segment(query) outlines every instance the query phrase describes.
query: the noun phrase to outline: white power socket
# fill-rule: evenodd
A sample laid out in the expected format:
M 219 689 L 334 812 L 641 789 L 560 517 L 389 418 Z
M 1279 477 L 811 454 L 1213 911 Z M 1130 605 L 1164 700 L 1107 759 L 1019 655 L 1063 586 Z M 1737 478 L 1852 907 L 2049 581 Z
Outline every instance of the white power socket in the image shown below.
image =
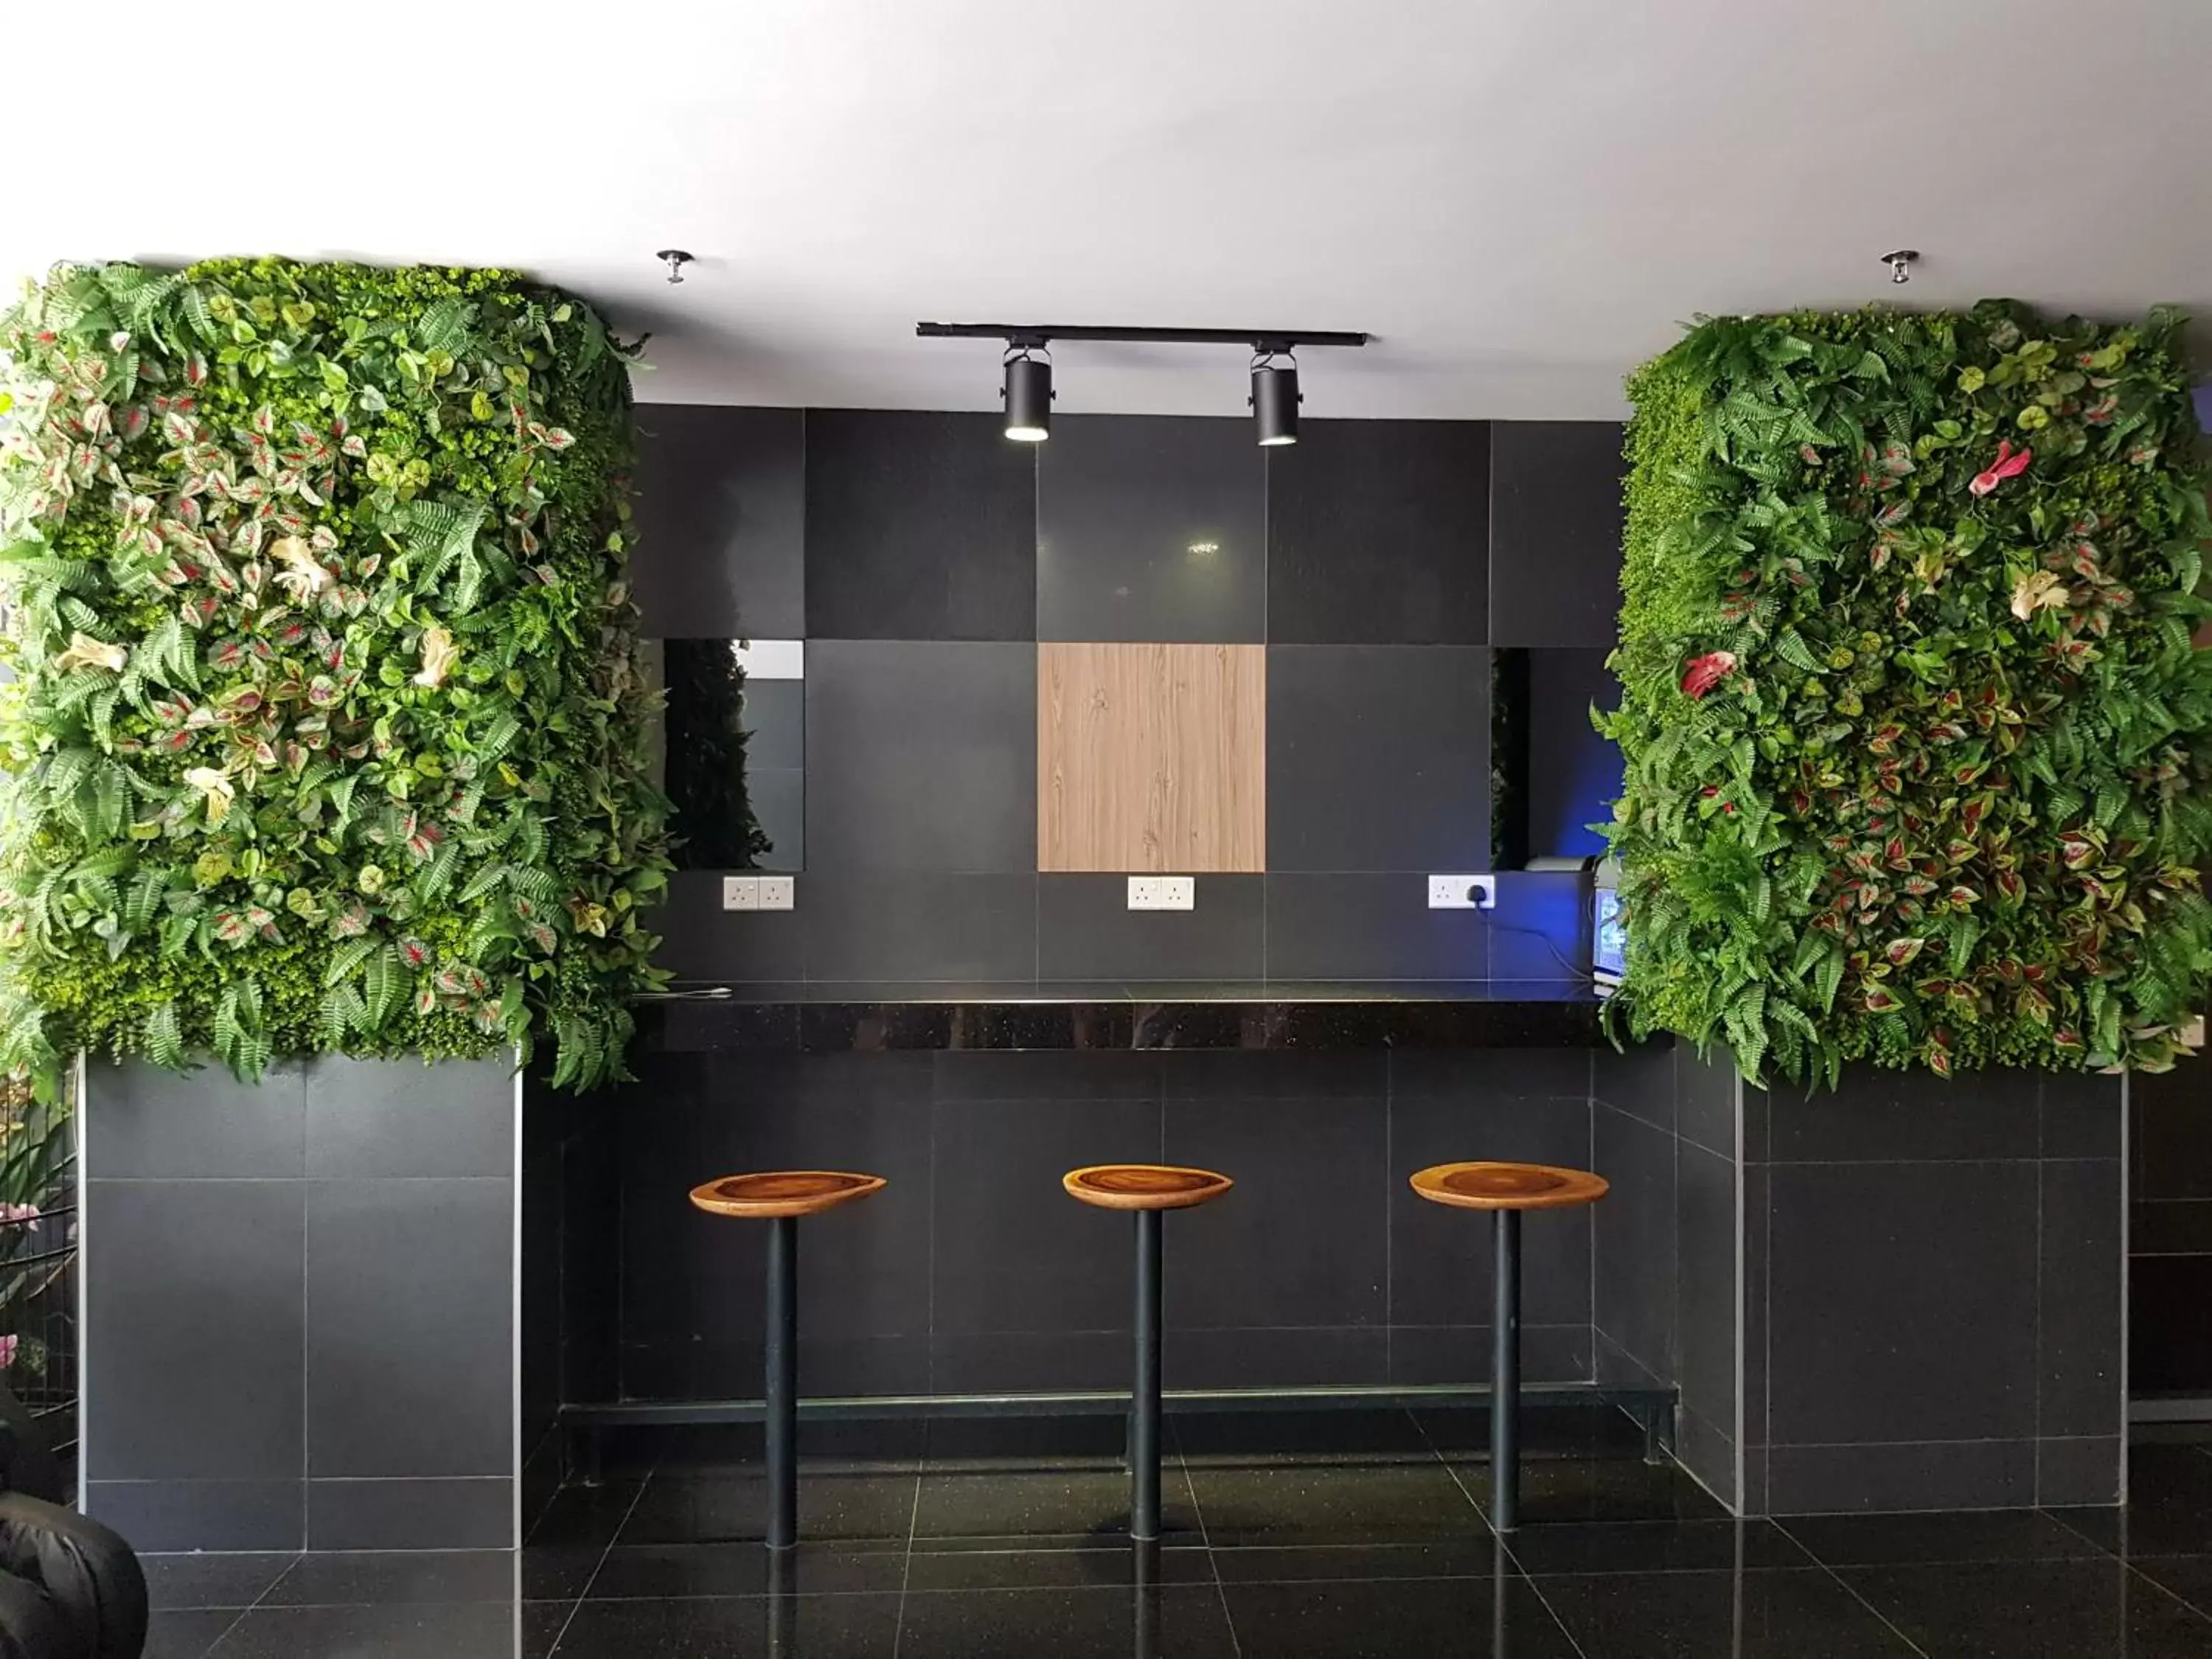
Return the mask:
M 722 908 L 726 911 L 791 910 L 794 908 L 795 882 L 790 876 L 774 877 L 725 876 L 722 885 Z
M 1127 878 L 1127 908 L 1133 911 L 1194 910 L 1194 877 L 1131 877 Z
M 1428 908 L 1491 908 L 1496 906 L 1496 877 L 1485 874 L 1431 875 L 1428 878 Z

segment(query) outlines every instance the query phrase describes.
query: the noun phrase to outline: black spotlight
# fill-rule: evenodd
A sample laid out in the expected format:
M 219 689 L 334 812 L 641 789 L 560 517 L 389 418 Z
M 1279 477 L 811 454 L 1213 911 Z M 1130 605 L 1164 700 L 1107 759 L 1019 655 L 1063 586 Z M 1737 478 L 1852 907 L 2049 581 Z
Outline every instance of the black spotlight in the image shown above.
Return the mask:
M 1049 437 L 1050 407 L 1053 398 L 1050 361 L 1030 356 L 1024 349 L 1008 354 L 1004 365 L 1005 437 L 1026 443 L 1042 441 Z
M 1297 441 L 1298 406 L 1302 400 L 1294 357 L 1279 366 L 1273 353 L 1255 355 L 1252 363 L 1250 405 L 1255 412 L 1260 447 L 1292 445 Z

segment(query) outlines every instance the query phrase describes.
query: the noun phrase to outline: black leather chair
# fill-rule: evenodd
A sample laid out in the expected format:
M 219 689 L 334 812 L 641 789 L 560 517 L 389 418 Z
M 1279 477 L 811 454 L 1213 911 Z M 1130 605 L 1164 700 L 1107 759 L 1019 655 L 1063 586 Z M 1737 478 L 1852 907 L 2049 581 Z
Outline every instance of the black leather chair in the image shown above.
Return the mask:
M 148 1595 L 143 1571 L 131 1547 L 113 1531 L 68 1509 L 62 1471 L 44 1434 L 3 1383 L 0 1385 L 0 1659 L 141 1659 L 148 1629 Z

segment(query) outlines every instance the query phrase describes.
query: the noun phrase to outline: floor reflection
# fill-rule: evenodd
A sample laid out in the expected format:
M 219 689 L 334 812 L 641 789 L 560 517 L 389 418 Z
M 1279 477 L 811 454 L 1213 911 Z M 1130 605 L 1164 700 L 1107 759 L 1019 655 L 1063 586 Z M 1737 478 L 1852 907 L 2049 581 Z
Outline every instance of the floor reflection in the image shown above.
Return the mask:
M 763 1547 L 757 1470 L 667 1462 L 557 1498 L 523 1551 L 152 1557 L 146 1565 L 157 1613 L 149 1659 L 368 1659 L 368 1656 L 748 1659 L 1362 1659 L 1486 1653 L 1493 1659 L 2170 1659 L 2212 1655 L 2212 1452 L 2194 1445 L 2137 1447 L 2130 1510 L 1734 1519 L 1678 1471 L 1632 1456 L 1633 1436 L 1576 1440 L 1533 1461 L 1524 1484 L 1525 1524 L 1501 1541 L 1483 1517 L 1484 1468 L 1447 1430 L 1407 1423 L 1318 1427 L 1338 1445 L 1279 1425 L 1279 1449 L 1256 1449 L 1249 1426 L 1186 1437 L 1169 1471 L 1166 1538 L 1136 1545 L 1117 1529 L 1127 1478 L 1103 1444 L 1056 1455 L 920 1449 L 912 1458 L 810 1467 L 802 1495 L 807 1540 L 789 1553 Z

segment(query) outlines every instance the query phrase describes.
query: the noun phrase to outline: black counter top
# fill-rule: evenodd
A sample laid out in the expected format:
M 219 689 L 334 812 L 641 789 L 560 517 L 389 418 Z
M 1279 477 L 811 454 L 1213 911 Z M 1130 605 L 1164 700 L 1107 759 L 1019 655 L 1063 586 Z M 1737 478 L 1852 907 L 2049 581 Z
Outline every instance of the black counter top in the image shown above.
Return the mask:
M 832 1053 L 909 1049 L 1058 1049 L 1586 1047 L 1602 1042 L 1598 992 L 1575 981 L 1370 981 L 900 983 L 824 982 L 682 987 L 639 1010 L 647 1046 L 665 1052 L 741 1051 Z

